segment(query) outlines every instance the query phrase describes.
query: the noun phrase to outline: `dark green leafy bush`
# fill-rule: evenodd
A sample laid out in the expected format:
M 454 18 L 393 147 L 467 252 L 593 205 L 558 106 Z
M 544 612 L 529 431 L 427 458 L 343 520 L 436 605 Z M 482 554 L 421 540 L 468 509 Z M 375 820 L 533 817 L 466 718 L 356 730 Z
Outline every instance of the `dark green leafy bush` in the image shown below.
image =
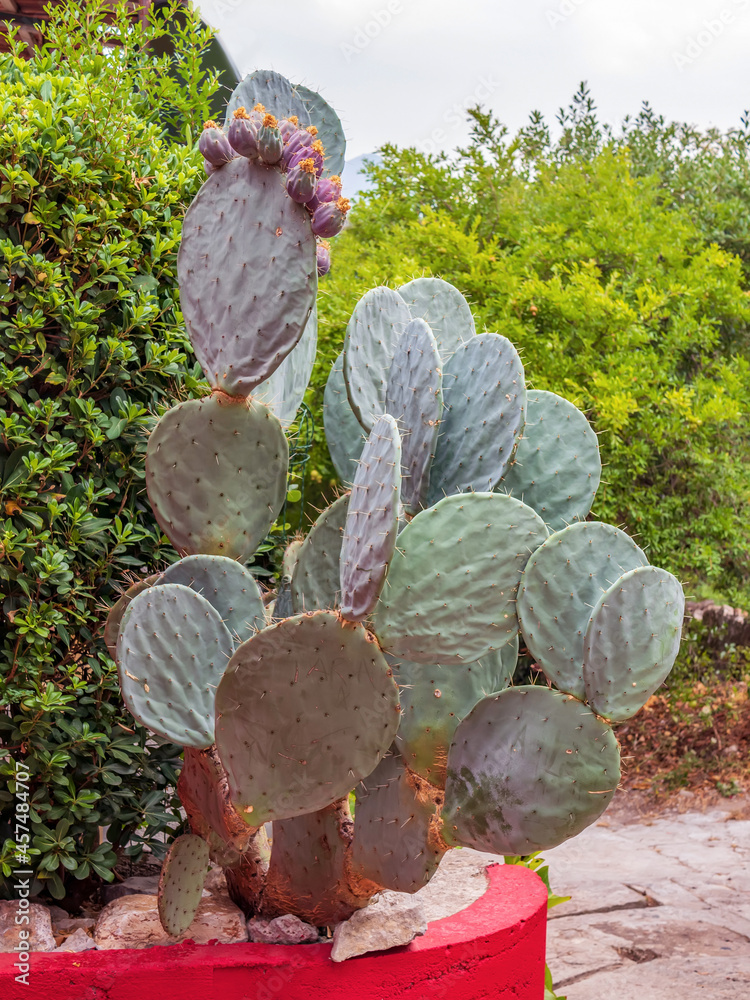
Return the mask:
M 179 748 L 151 743 L 122 705 L 114 666 L 101 639 L 103 619 L 120 586 L 176 558 L 153 521 L 145 496 L 143 464 L 147 428 L 159 409 L 202 389 L 184 332 L 176 282 L 176 259 L 183 213 L 203 178 L 203 165 L 190 137 L 204 116 L 215 81 L 200 74 L 200 58 L 210 36 L 190 10 L 179 24 L 175 58 L 154 59 L 148 45 L 164 33 L 167 20 L 132 29 L 122 3 L 114 26 L 105 28 L 101 3 L 57 6 L 44 45 L 28 63 L 17 54 L 0 56 L 0 481 L 0 737 L 3 743 L 0 840 L 5 877 L 13 861 L 14 761 L 23 760 L 30 772 L 34 865 L 53 897 L 75 892 L 75 879 L 110 878 L 119 850 L 134 854 L 180 820 L 173 794 Z M 178 126 L 185 143 L 168 140 L 163 129 Z M 101 51 L 105 35 L 122 43 Z

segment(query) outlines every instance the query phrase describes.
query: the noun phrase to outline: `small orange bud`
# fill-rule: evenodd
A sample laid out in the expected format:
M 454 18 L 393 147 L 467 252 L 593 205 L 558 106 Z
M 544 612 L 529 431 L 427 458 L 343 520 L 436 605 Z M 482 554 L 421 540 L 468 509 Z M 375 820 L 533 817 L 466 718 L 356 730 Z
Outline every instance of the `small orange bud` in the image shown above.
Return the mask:
M 277 120 L 275 116 L 267 112 L 263 120 L 263 126 L 275 128 L 278 124 Z
M 264 105 L 258 103 L 254 106 L 253 111 L 254 111 L 261 114 L 265 114 L 266 110 Z
M 340 189 L 342 186 L 342 181 L 340 175 L 334 175 L 330 177 L 330 183 L 337 185 Z
M 330 242 L 327 240 L 322 240 L 322 239 L 318 241 L 318 245 L 324 248 L 325 249 L 330 249 Z
M 298 126 L 299 122 L 298 116 L 294 115 L 294 116 L 289 116 L 288 121 L 296 126 Z
M 341 197 L 336 201 L 336 206 L 344 215 L 350 210 L 351 206 L 350 202 L 347 198 Z
M 217 123 L 213 120 L 207 120 L 204 124 L 203 128 L 206 129 L 214 128 L 218 128 Z
M 315 161 L 311 158 L 307 158 L 300 161 L 299 164 L 300 169 L 303 171 L 314 174 L 316 171 Z
M 244 106 L 239 106 L 233 113 L 233 119 L 249 119 L 249 115 L 248 115 Z
M 306 131 L 313 136 L 315 136 L 318 134 L 318 130 L 316 126 L 312 125 L 306 127 Z
M 322 142 L 319 140 L 315 140 L 312 145 L 312 149 L 323 157 L 324 153 L 324 148 Z

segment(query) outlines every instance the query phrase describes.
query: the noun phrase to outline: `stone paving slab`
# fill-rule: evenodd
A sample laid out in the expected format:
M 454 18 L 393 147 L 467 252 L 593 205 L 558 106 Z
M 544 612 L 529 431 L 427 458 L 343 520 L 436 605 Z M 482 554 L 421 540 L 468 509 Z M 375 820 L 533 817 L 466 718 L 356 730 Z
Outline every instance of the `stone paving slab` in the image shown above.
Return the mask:
M 607 816 L 572 841 L 546 853 L 554 892 L 573 898 L 549 912 L 548 959 L 557 992 L 571 1000 L 669 1000 L 696 996 L 706 1000 L 750 998 L 750 820 L 730 818 L 737 813 L 717 809 L 706 813 L 689 812 L 629 824 Z

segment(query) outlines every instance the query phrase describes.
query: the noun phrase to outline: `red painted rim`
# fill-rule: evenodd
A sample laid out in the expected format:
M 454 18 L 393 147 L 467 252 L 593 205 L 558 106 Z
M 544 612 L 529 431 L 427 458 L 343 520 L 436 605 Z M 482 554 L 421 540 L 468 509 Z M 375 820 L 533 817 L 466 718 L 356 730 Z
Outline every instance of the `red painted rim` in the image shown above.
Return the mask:
M 522 866 L 492 865 L 488 870 L 488 887 L 483 895 L 463 911 L 430 924 L 427 933 L 406 946 L 337 963 L 330 962 L 330 944 L 289 946 L 248 943 L 195 945 L 192 941 L 168 946 L 73 953 L 31 953 L 28 985 L 15 983 L 14 954 L 0 954 L 0 995 L 5 1000 L 173 1000 L 288 1000 L 345 997 L 351 1000 L 398 997 L 467 1000 L 489 994 L 473 991 L 470 980 L 483 968 L 475 989 L 485 989 L 490 981 L 497 991 L 492 996 L 512 995 L 519 1000 L 542 1000 L 543 986 L 547 891 L 538 876 Z M 390 992 L 380 992 L 386 981 Z

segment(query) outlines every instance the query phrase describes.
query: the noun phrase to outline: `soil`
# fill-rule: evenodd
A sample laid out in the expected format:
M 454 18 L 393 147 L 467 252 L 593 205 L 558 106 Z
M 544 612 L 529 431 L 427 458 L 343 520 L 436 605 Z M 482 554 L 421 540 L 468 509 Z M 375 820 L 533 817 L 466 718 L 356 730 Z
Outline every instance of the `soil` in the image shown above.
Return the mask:
M 747 810 L 746 793 L 750 793 L 750 705 L 747 682 L 715 680 L 710 687 L 697 683 L 654 695 L 634 718 L 616 728 L 623 759 L 623 775 L 619 791 L 612 808 L 619 812 L 626 801 L 635 821 L 647 814 L 731 806 L 733 799 L 741 810 Z

